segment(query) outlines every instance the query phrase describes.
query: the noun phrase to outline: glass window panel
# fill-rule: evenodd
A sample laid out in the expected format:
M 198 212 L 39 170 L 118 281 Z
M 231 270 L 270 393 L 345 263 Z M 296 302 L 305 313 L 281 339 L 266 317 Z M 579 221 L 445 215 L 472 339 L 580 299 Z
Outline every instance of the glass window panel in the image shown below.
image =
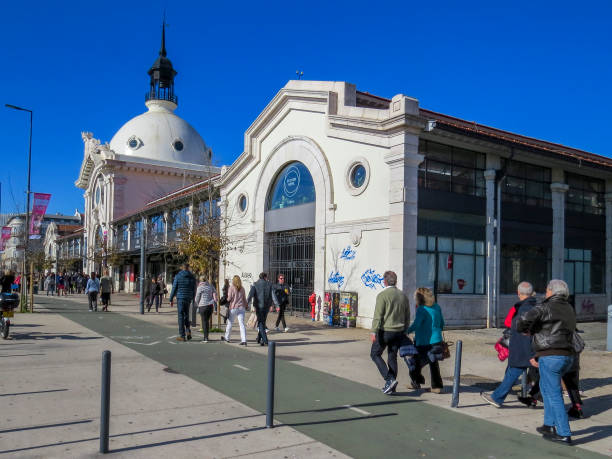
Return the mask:
M 426 254 L 419 253 L 417 256 L 417 287 L 427 287 L 433 290 L 434 289 L 435 275 L 435 254 Z
M 428 239 L 428 250 L 433 251 L 437 250 L 436 249 L 436 237 L 434 236 L 430 236 L 426 239 Z
M 575 278 L 575 289 L 573 293 L 584 293 L 584 280 L 583 276 L 584 270 L 584 264 L 581 262 L 574 262 Z
M 586 261 L 591 261 L 592 257 L 591 256 L 592 251 L 590 250 L 585 250 L 583 251 L 584 257 L 582 258 Z
M 475 173 L 474 169 L 469 169 L 464 167 L 453 165 L 452 174 L 452 191 L 456 193 L 469 194 L 473 193 L 475 178 Z
M 437 189 L 445 191 L 450 191 L 450 184 L 451 168 L 450 164 L 442 163 L 434 161 L 427 161 L 427 176 L 428 186 L 433 189 Z
M 590 281 L 591 283 L 591 293 L 606 293 L 604 287 L 604 270 L 605 264 L 599 263 L 590 263 L 591 269 Z
M 564 265 L 564 279 L 568 286 L 570 293 L 571 294 L 575 293 L 574 284 L 574 263 L 572 262 L 565 262 Z
M 479 255 L 484 255 L 485 253 L 485 245 L 484 241 L 476 241 L 476 254 Z
M 437 293 L 451 293 L 452 289 L 451 280 L 452 269 L 448 269 L 448 261 L 449 253 L 438 253 L 438 282 Z
M 485 294 L 485 278 L 484 274 L 485 268 L 485 258 L 480 256 L 476 258 L 476 265 L 475 286 L 474 293 L 479 294 Z
M 527 195 L 533 197 L 540 198 L 544 196 L 544 188 L 549 185 L 541 182 L 528 181 L 525 182 L 525 191 Z
M 474 293 L 474 256 L 468 255 L 459 255 L 455 254 L 453 262 L 453 274 L 452 293 Z
M 457 253 L 470 254 L 474 254 L 474 241 L 470 240 L 460 239 L 455 239 L 454 242 L 454 252 Z
M 429 161 L 429 159 L 441 161 L 450 164 L 452 159 L 451 152 L 451 147 L 447 145 L 440 144 L 435 142 L 427 142 L 427 150 L 426 157 Z
M 419 250 L 423 251 L 427 250 L 426 237 L 427 236 L 417 236 L 417 250 Z
M 588 263 L 584 263 L 584 278 L 583 289 L 583 293 L 591 293 L 591 263 L 586 262 Z
M 486 155 L 484 154 L 476 153 L 476 167 L 480 169 L 485 169 L 486 167 Z
M 513 177 L 507 177 L 506 180 L 505 192 L 512 194 L 523 195 L 525 191 L 525 180 Z
M 476 155 L 474 152 L 467 150 L 461 148 L 453 147 L 453 164 L 465 166 L 473 169 L 476 165 Z
M 268 201 L 268 210 L 278 209 L 305 204 L 315 201 L 315 191 L 313 179 L 310 173 L 304 164 L 296 161 L 286 166 L 278 175 L 271 189 Z
M 445 251 L 452 252 L 452 239 L 450 238 L 439 237 L 438 240 L 438 250 L 441 251 Z
M 580 260 L 580 262 L 583 258 L 583 250 L 581 249 L 569 249 L 569 255 L 568 259 L 571 260 Z
M 527 179 L 538 181 L 544 181 L 545 177 L 544 176 L 544 170 L 546 169 L 537 166 L 531 165 L 526 164 L 523 169 L 525 175 L 523 176 Z

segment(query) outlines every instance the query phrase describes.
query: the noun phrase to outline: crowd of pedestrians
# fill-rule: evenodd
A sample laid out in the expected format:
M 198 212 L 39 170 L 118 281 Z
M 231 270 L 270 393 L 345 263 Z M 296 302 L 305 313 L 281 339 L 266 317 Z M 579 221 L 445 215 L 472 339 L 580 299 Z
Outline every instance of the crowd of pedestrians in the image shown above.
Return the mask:
M 579 355 L 584 345 L 582 339 L 577 336 L 575 309 L 569 300 L 569 290 L 565 281 L 554 279 L 548 283 L 544 297 L 538 302 L 533 287 L 529 282 L 521 282 L 517 288 L 518 301 L 511 309 L 505 322 L 509 330 L 508 363 L 504 378 L 497 388 L 491 393 L 482 392 L 481 397 L 488 403 L 500 409 L 518 378 L 529 370 L 532 375 L 532 386 L 528 396 L 519 396 L 518 400 L 528 406 L 536 407 L 538 398 L 544 403 L 544 424 L 536 429 L 545 439 L 564 444 L 572 444 L 568 415 L 577 418 L 583 417 L 579 386 Z M 443 336 L 444 320 L 441 307 L 436 303 L 432 290 L 422 287 L 417 289 L 414 296 L 416 307 L 415 318 L 411 325 L 409 301 L 403 292 L 396 287 L 397 277 L 393 271 L 386 271 L 383 277 L 384 289 L 377 296 L 371 332 L 371 357 L 384 380 L 382 393 L 391 394 L 396 391 L 398 370 L 397 361 L 398 351 L 409 367 L 410 387 L 418 390 L 426 381 L 420 370 L 429 364 L 431 393 L 443 393 L 443 383 L 438 362 L 448 357 Z M 563 399 L 562 385 L 564 384 L 571 401 L 571 407 L 567 412 Z M 382 354 L 387 349 L 387 362 L 383 361 Z M 414 332 L 414 341 L 408 336 Z

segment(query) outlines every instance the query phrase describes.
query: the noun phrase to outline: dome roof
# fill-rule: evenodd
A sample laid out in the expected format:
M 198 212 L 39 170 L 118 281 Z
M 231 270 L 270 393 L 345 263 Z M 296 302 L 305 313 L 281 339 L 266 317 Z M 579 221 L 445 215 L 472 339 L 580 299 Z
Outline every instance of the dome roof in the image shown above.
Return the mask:
M 193 164 L 203 166 L 211 164 L 211 150 L 205 143 L 196 130 L 187 122 L 173 113 L 176 104 L 163 100 L 149 100 L 146 104 L 149 110 L 125 123 L 113 137 L 110 143 L 110 148 L 117 154 L 134 157 L 134 161 L 138 162 L 137 158 L 174 163 Z

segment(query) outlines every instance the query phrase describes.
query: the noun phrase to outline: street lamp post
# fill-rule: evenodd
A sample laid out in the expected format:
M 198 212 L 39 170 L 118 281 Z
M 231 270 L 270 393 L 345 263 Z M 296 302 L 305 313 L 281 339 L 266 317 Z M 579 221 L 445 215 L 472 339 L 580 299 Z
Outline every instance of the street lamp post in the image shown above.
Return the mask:
M 30 116 L 29 149 L 28 154 L 27 187 L 26 198 L 26 211 L 25 232 L 24 253 L 23 258 L 22 281 L 22 297 L 27 298 L 27 282 L 26 267 L 27 269 L 26 260 L 29 237 L 30 208 L 31 166 L 32 135 L 33 119 L 33 111 L 28 109 L 10 104 L 5 104 L 6 107 L 16 110 L 28 112 Z M 27 304 L 26 309 L 27 311 Z

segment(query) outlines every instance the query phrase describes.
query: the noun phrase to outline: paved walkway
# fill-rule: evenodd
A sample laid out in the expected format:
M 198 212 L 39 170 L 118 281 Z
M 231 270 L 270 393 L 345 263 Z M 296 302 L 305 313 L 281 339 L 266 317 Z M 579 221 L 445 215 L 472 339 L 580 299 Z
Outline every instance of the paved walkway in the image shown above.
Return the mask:
M 612 454 L 610 439 L 610 354 L 594 350 L 585 351 L 583 363 L 587 386 L 586 408 L 592 418 L 571 423 L 579 447 L 568 448 L 548 443 L 529 433 L 541 422 L 541 410 L 526 410 L 513 401 L 505 409 L 497 410 L 482 403 L 476 392 L 501 376 L 504 366 L 490 357 L 492 343 L 498 331 L 452 332 L 446 338 L 462 337 L 464 344 L 464 386 L 459 410 L 447 409 L 450 396 L 408 391 L 402 383 L 400 394 L 394 397 L 383 396 L 377 388 L 382 384 L 368 356 L 367 332 L 363 330 L 328 329 L 303 320 L 291 319 L 291 333 L 271 335 L 278 341 L 277 419 L 284 427 L 270 431 L 249 431 L 263 425 L 262 413 L 265 403 L 265 349 L 253 346 L 247 348 L 219 342 L 175 344 L 176 322 L 175 310 L 164 308 L 161 314 L 137 315 L 136 299 L 116 294 L 111 313 L 87 313 L 83 297 L 63 299 L 36 297 L 39 303 L 92 331 L 85 334 L 90 340 L 66 340 L 66 359 L 53 368 L 52 375 L 79 370 L 89 379 L 88 392 L 75 394 L 65 404 L 68 409 L 88 401 L 89 422 L 61 427 L 82 433 L 84 428 L 90 428 L 89 452 L 96 450 L 98 388 L 96 368 L 102 348 L 113 350 L 113 400 L 111 428 L 111 449 L 132 448 L 130 454 L 145 450 L 149 457 L 167 454 L 169 448 L 179 457 L 193 444 L 199 443 L 200 456 L 211 457 L 235 456 L 225 440 L 217 450 L 200 422 L 164 433 L 168 439 L 157 441 L 158 433 L 152 433 L 159 418 L 176 417 L 176 413 L 199 414 L 212 388 L 217 397 L 226 397 L 220 404 L 254 410 L 250 415 L 240 412 L 239 416 L 253 416 L 253 426 L 240 424 L 232 435 L 260 436 L 262 441 L 241 442 L 247 446 L 265 444 L 267 448 L 288 447 L 285 457 L 320 457 L 343 453 L 353 457 L 375 457 L 383 454 L 398 457 L 409 455 L 443 457 L 589 457 L 588 449 L 608 455 Z M 37 335 L 21 332 L 19 323 L 60 320 L 56 314 L 16 316 L 15 340 L 2 343 L 2 361 L 19 368 L 24 359 L 38 357 L 6 353 L 6 346 L 29 348 L 27 340 Z M 7 395 L 21 416 L 29 416 L 25 398 L 33 395 Z M 142 417 L 134 416 L 137 428 L 121 423 L 121 409 L 143 410 Z M 31 377 L 37 376 L 44 387 L 51 387 L 44 369 L 28 365 L 23 371 Z M 121 352 L 129 352 L 142 366 L 116 362 Z M 234 409 L 214 413 L 221 426 L 234 416 Z M 603 370 L 597 380 L 587 377 L 592 361 Z M 300 451 L 300 440 L 290 441 L 300 431 L 306 445 L 319 450 Z M 49 425 L 67 419 L 54 411 L 47 412 Z M 199 440 L 188 442 L 182 429 L 194 429 Z M 90 345 L 92 352 L 88 366 L 78 358 Z M 31 421 L 14 424 L 13 418 L 5 424 L 19 428 L 39 425 Z M 26 433 L 21 448 L 30 448 L 38 444 Z M 55 431 L 51 443 L 66 442 L 64 432 Z M 153 436 L 144 441 L 128 432 L 141 431 Z M 443 365 L 443 376 L 449 377 L 453 364 L 449 362 Z M 3 446 L 13 436 L 4 430 L 0 435 Z M 54 344 L 58 341 L 37 339 L 30 345 Z M 7 394 L 26 392 L 9 390 L 3 377 L 2 392 Z M 402 367 L 399 380 L 407 381 L 407 371 Z M 34 451 L 23 450 L 29 458 Z

